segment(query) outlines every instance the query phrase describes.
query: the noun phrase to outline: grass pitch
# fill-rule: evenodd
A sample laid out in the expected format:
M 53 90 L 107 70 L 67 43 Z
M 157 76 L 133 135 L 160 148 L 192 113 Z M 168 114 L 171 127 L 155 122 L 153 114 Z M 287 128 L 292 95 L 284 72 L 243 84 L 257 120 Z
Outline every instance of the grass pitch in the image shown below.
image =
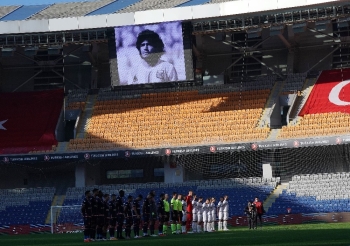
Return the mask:
M 350 223 L 335 223 L 333 224 L 310 224 L 292 225 L 266 226 L 261 230 L 251 231 L 244 227 L 234 228 L 227 232 L 220 232 L 196 234 L 178 235 L 167 235 L 166 237 L 146 238 L 114 241 L 92 242 L 87 245 L 121 245 L 136 246 L 140 245 L 145 246 L 156 246 L 160 245 L 167 246 L 182 246 L 189 245 L 212 246 L 221 245 L 219 246 L 242 245 L 247 246 L 251 245 L 268 246 L 266 245 L 287 246 L 320 246 L 339 245 L 346 246 L 350 245 Z M 76 234 L 53 234 L 5 236 L 0 236 L 0 246 L 39 246 L 43 245 L 72 246 L 86 245 L 88 243 L 83 243 L 83 236 L 80 232 Z

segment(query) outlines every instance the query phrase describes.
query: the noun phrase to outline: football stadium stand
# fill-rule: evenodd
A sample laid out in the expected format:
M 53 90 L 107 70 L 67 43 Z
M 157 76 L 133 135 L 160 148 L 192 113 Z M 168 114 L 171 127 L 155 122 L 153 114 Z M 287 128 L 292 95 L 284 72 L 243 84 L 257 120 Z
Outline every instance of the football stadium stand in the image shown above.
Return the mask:
M 292 181 L 289 182 L 289 187 L 283 191 L 281 195 L 276 200 L 268 211 L 268 214 L 278 214 L 289 213 L 297 214 L 298 213 L 318 213 L 341 212 L 350 212 L 350 197 L 349 188 L 350 184 L 349 181 L 350 173 L 343 172 L 341 173 L 326 173 L 312 174 L 296 175 L 292 177 Z
M 0 132 L 0 154 L 27 153 L 31 151 L 41 151 L 52 150 L 53 145 L 57 145 L 57 141 L 55 135 L 55 129 L 63 104 L 63 90 L 53 90 L 51 91 L 30 92 L 16 93 L 3 93 L 0 97 L 0 111 L 1 119 L 4 123 L 2 125 L 5 129 Z
M 339 107 L 342 106 L 347 106 L 346 101 L 349 101 L 347 91 L 341 90 L 347 83 L 347 81 L 340 82 L 343 80 L 342 76 L 346 76 L 350 73 L 350 69 L 345 69 L 340 72 L 340 70 L 333 70 L 323 71 L 316 82 L 306 103 L 300 112 L 299 117 L 295 124 L 282 127 L 277 138 L 280 139 L 284 139 L 302 137 L 307 137 L 324 136 L 344 134 L 345 133 L 349 133 L 349 120 L 350 120 L 348 107 Z M 334 89 L 337 84 L 344 86 L 337 91 Z M 303 79 L 304 77 L 297 76 L 298 80 L 292 80 L 296 82 L 300 79 Z
M 307 74 L 305 73 L 299 74 L 301 73 L 296 73 L 292 74 L 288 74 L 283 88 L 283 93 L 297 93 L 297 92 L 302 90 L 304 85 Z
M 43 188 L 32 188 L 6 189 L 0 190 L 0 195 L 7 198 L 0 201 L 0 225 L 13 225 L 36 224 L 44 224 L 47 214 L 50 209 L 51 203 L 55 192 L 55 188 L 51 187 L 45 187 Z
M 81 109 L 82 111 L 85 107 L 86 101 L 88 93 L 88 90 L 86 89 L 76 89 L 78 90 L 73 90 L 69 91 L 67 96 L 66 99 L 66 109 L 69 110 Z
M 349 126 L 350 118 L 349 114 L 338 112 L 332 113 L 308 114 L 301 118 L 297 125 L 293 126 L 283 126 L 280 133 L 278 137 L 280 139 L 284 139 L 302 137 L 325 136 L 333 135 L 337 135 L 349 132 Z
M 181 146 L 199 144 L 207 144 L 221 142 L 225 143 L 237 141 L 264 140 L 270 132 L 269 128 L 258 128 L 257 124 L 260 118 L 270 92 L 270 89 L 259 89 L 243 91 L 227 91 L 228 88 L 222 87 L 219 93 L 220 87 L 203 88 L 199 90 L 193 90 L 174 92 L 151 93 L 134 95 L 132 99 L 121 99 L 117 93 L 99 93 L 99 100 L 95 103 L 93 113 L 84 139 L 74 139 L 70 141 L 69 150 L 80 150 L 111 149 L 123 146 L 127 146 L 135 148 L 145 148 L 171 146 Z M 218 125 L 223 126 L 218 129 Z

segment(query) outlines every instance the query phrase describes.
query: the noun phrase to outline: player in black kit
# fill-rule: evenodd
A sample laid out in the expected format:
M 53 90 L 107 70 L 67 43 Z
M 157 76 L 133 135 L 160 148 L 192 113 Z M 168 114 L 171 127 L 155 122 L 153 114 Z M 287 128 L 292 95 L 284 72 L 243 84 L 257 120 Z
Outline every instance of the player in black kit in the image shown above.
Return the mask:
M 111 197 L 112 198 L 110 202 L 109 200 L 109 207 L 110 213 L 109 228 L 110 240 L 118 240 L 115 237 L 115 230 L 117 214 L 116 201 L 116 195 L 114 194 L 112 194 Z
M 133 201 L 132 208 L 133 222 L 134 238 L 139 238 L 139 229 L 141 217 L 141 211 L 139 202 L 143 199 L 143 196 L 141 194 Z
M 143 203 L 142 209 L 143 221 L 143 235 L 144 237 L 148 237 L 148 227 L 151 217 L 151 203 L 152 195 L 148 194 L 146 198 Z
M 117 238 L 120 239 L 125 239 L 122 235 L 123 226 L 124 220 L 124 204 L 123 202 L 124 192 L 125 191 L 121 190 L 119 191 L 119 195 L 116 200 L 117 216 Z
M 131 238 L 131 234 L 132 216 L 132 202 L 133 198 L 130 194 L 127 198 L 127 200 L 124 204 L 125 223 L 125 233 L 126 239 L 130 239 Z
M 109 226 L 110 216 L 110 212 L 109 201 L 110 197 L 109 194 L 104 194 L 103 199 L 104 197 L 103 203 L 104 201 L 104 216 L 102 232 L 102 239 L 105 240 L 107 239 L 107 231 Z
M 164 236 L 163 231 L 163 227 L 165 215 L 164 200 L 165 194 L 162 193 L 160 196 L 160 198 L 157 204 L 157 210 L 159 222 L 158 230 L 159 236 Z
M 148 194 L 151 196 L 150 203 L 151 214 L 150 219 L 149 225 L 151 237 L 152 236 L 154 237 L 158 235 L 155 234 L 155 224 L 157 217 L 157 207 L 156 203 L 155 198 L 156 195 L 154 190 L 153 190 Z
M 97 240 L 102 240 L 103 238 L 103 231 L 102 229 L 104 225 L 105 203 L 104 205 L 103 196 L 102 190 L 101 192 L 100 190 L 97 196 L 96 203 L 97 201 L 98 210 L 97 208 L 98 213 L 97 220 L 97 225 L 96 229 L 97 233 Z
M 97 196 L 99 192 L 99 190 L 95 188 L 94 190 L 93 188 L 93 195 L 90 200 L 92 208 L 91 226 L 90 235 L 90 241 L 95 241 L 96 231 L 97 222 L 98 216 L 98 211 Z
M 91 193 L 89 190 L 85 192 L 85 197 L 82 204 L 81 211 L 83 216 L 84 224 L 84 242 L 90 242 L 91 226 L 92 209 L 91 198 Z

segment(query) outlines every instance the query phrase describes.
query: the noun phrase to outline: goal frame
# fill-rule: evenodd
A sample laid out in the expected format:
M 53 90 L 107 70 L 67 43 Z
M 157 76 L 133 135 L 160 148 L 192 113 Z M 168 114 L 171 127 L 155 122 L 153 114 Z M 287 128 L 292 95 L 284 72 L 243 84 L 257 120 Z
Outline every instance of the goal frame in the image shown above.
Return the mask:
M 54 224 L 58 225 L 57 224 L 57 220 L 56 223 L 54 223 L 54 210 L 55 208 L 58 209 L 62 210 L 62 208 L 79 208 L 82 206 L 80 205 L 69 205 L 61 206 L 55 205 L 57 206 L 51 206 L 50 209 L 50 220 L 51 234 L 54 234 Z M 55 218 L 57 219 L 57 217 Z

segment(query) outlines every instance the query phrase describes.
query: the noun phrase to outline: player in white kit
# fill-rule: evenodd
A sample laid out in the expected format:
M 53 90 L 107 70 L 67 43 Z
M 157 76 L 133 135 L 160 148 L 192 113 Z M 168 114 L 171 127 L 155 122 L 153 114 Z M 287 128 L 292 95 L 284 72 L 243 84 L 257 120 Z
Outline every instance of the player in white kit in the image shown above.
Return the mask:
M 203 221 L 203 203 L 202 205 L 203 198 L 201 197 L 199 197 L 197 204 L 197 232 L 199 233 L 203 231 L 202 229 Z
M 229 215 L 229 210 L 228 197 L 226 194 L 222 203 L 223 210 L 222 208 L 223 212 L 223 228 L 221 228 L 225 231 L 226 231 L 230 230 L 227 228 L 227 223 Z
M 203 217 L 203 231 L 206 232 L 207 232 L 208 221 L 209 217 L 208 219 L 209 205 L 209 199 L 206 199 L 205 204 L 204 202 L 202 207 L 203 211 L 202 213 Z
M 224 198 L 222 197 L 220 197 L 220 200 L 217 205 L 218 221 L 218 231 L 222 231 L 223 229 L 223 203 L 222 205 Z
M 206 231 L 208 232 L 212 232 L 211 228 L 212 218 L 212 209 L 211 198 L 206 199 L 208 200 L 208 204 L 207 217 L 207 226 Z
M 198 211 L 196 195 L 194 194 L 193 193 L 192 208 L 192 232 L 196 233 L 197 231 L 198 214 Z
M 213 197 L 212 196 L 210 205 L 211 209 L 210 210 L 211 214 L 211 218 L 210 229 L 211 232 L 215 231 L 215 224 L 216 218 L 216 214 L 217 210 L 216 212 L 215 198 Z

